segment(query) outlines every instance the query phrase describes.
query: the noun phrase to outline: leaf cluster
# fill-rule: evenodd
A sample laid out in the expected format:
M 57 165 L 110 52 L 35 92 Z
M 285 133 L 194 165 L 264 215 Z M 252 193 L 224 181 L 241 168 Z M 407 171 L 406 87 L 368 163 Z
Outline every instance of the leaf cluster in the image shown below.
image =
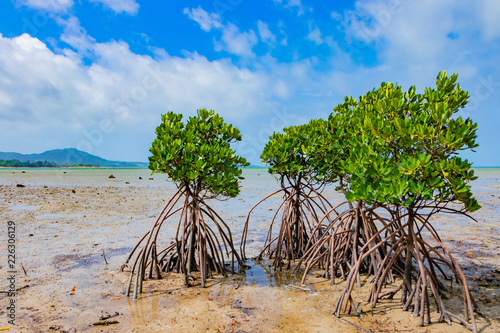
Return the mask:
M 250 165 L 243 157 L 237 156 L 230 145 L 234 142 L 241 141 L 242 137 L 240 131 L 232 125 L 227 123 L 217 114 L 213 110 L 199 109 L 196 116 L 190 117 L 185 124 L 182 120 L 182 115 L 172 112 L 162 115 L 160 124 L 156 129 L 156 137 L 150 149 L 149 166 L 153 173 L 165 173 L 179 186 L 186 186 L 197 195 L 205 197 L 213 197 L 220 196 L 233 197 L 237 196 L 240 190 L 238 181 L 241 177 L 242 172 L 241 168 Z
M 347 98 L 335 108 L 328 121 L 329 144 L 324 145 L 322 149 L 331 151 L 327 157 L 331 168 L 336 175 L 348 181 L 346 197 L 349 201 L 361 200 L 371 204 L 375 202 L 396 204 L 407 207 L 423 201 L 462 201 L 469 212 L 481 208 L 471 193 L 469 182 L 477 178 L 471 169 L 472 163 L 459 157 L 457 152 L 476 148 L 477 126 L 470 118 L 457 117 L 456 113 L 467 104 L 468 92 L 461 89 L 457 82 L 457 74 L 448 76 L 442 71 L 436 78 L 436 88 L 426 88 L 424 93 L 417 93 L 414 85 L 404 92 L 400 86 L 389 83 L 385 83 L 357 99 Z
M 316 154 L 319 147 L 325 139 L 325 130 L 327 124 L 325 120 L 320 119 L 318 120 L 312 120 L 307 124 L 287 127 L 283 129 L 283 133 L 274 132 L 269 138 L 261 155 L 262 161 L 269 165 L 269 173 L 279 176 L 281 179 L 286 178 L 292 182 L 302 179 L 313 181 L 325 177 L 325 173 L 328 169 L 326 164 L 320 162 L 325 160 Z

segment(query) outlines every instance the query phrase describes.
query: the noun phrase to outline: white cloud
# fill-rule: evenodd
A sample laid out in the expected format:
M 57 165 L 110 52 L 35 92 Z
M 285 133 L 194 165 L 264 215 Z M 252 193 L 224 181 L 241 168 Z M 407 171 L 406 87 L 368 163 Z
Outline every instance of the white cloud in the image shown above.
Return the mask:
M 247 124 L 249 119 L 271 112 L 270 100 L 287 94 L 287 87 L 274 85 L 278 81 L 263 72 L 237 68 L 227 60 L 211 61 L 196 53 L 183 58 L 165 55 L 155 60 L 148 56 L 134 54 L 125 42 L 94 43 L 88 44 L 95 60 L 89 67 L 76 58 L 69 56 L 62 49 L 60 54 L 55 53 L 39 40 L 26 34 L 15 38 L 0 37 L 0 127 L 0 151 L 5 149 L 24 152 L 37 152 L 58 147 L 62 144 L 83 149 L 108 158 L 123 159 L 123 141 L 135 136 L 141 144 L 128 153 L 127 160 L 145 160 L 148 147 L 160 114 L 170 110 L 192 115 L 198 107 L 213 108 L 230 122 L 255 132 L 260 128 Z M 100 141 L 89 146 L 89 133 L 95 133 L 103 120 L 111 121 L 116 130 Z M 133 147 L 139 142 L 130 143 Z
M 17 0 L 17 3 L 34 9 L 42 10 L 52 12 L 65 12 L 73 6 L 73 0 Z
M 468 1 L 445 0 L 441 1 L 424 0 L 417 2 L 406 2 L 390 3 L 383 1 L 370 1 L 362 0 L 355 3 L 355 10 L 344 11 L 342 18 L 335 14 L 336 19 L 340 20 L 343 27 L 347 42 L 341 48 L 345 55 L 349 57 L 362 53 L 367 50 L 372 49 L 376 52 L 378 62 L 392 68 L 397 68 L 399 72 L 413 75 L 429 77 L 429 73 L 437 72 L 442 69 L 465 65 L 461 58 L 466 57 L 468 52 L 483 49 L 472 45 L 481 42 L 476 38 L 480 31 L 480 25 L 474 4 Z
M 283 37 L 281 41 L 280 40 L 280 45 L 284 46 L 288 46 L 287 34 L 286 33 L 284 29 L 285 29 L 285 24 L 281 19 L 279 22 L 278 20 L 278 25 L 280 32 Z
M 484 37 L 488 40 L 492 40 L 500 37 L 500 19 L 499 21 L 500 13 L 500 2 L 496 0 L 483 0 L 484 5 L 480 7 L 475 8 L 481 8 L 481 13 L 482 20 L 479 22 L 482 22 L 484 28 L 483 33 Z
M 334 12 L 331 13 L 331 17 L 335 20 L 339 21 L 342 20 L 343 16 L 339 13 L 334 11 Z
M 149 43 L 151 38 L 150 37 L 150 36 L 145 33 L 140 33 L 139 35 L 143 38 L 146 43 Z
M 318 45 L 324 43 L 324 41 L 321 35 L 321 32 L 318 26 L 312 21 L 310 21 L 309 24 L 309 32 L 306 38 L 314 42 Z
M 300 16 L 304 14 L 306 10 L 311 12 L 313 11 L 312 7 L 307 7 L 303 5 L 302 6 L 301 0 L 273 0 L 275 4 L 283 4 L 284 7 L 287 8 L 291 9 L 296 8 L 297 10 L 297 15 Z
M 104 7 L 109 9 L 117 13 L 126 13 L 132 15 L 133 15 L 137 14 L 140 6 L 139 5 L 136 1 L 137 0 L 89 0 L 90 2 L 99 3 L 103 5 Z
M 23 5 L 35 9 L 58 13 L 65 12 L 72 8 L 74 4 L 74 0 L 17 0 L 17 4 Z M 139 5 L 135 0 L 87 0 L 90 2 L 103 4 L 102 5 L 106 8 L 111 10 L 117 13 L 125 13 L 133 15 L 138 13 Z
M 207 32 L 214 28 L 221 28 L 222 24 L 220 18 L 220 16 L 216 13 L 209 13 L 204 10 L 200 7 L 196 8 L 188 9 L 190 8 L 184 8 L 183 12 L 189 16 L 189 18 L 195 21 L 200 25 L 201 29 Z
M 258 27 L 259 35 L 262 41 L 264 42 L 272 45 L 276 43 L 276 37 L 269 29 L 269 25 L 259 20 L 257 23 Z
M 208 32 L 214 29 L 222 31 L 222 35 L 220 41 L 214 38 L 215 50 L 218 51 L 225 51 L 232 54 L 245 57 L 254 56 L 252 49 L 258 41 L 258 39 L 254 31 L 250 30 L 247 32 L 241 32 L 237 26 L 231 23 L 226 24 L 222 24 L 219 15 L 215 13 L 208 13 L 200 7 L 192 9 L 186 8 L 185 7 L 183 12 L 189 16 L 189 18 L 197 22 L 204 31 Z
M 219 51 L 223 50 L 236 55 L 245 57 L 254 56 L 252 49 L 258 41 L 254 31 L 252 29 L 248 32 L 241 32 L 234 24 L 230 23 L 225 25 L 222 31 L 222 36 L 220 41 L 216 41 L 215 45 L 215 49 Z
M 66 20 L 58 18 L 57 23 L 64 27 L 64 31 L 60 38 L 60 40 L 66 43 L 76 49 L 81 56 L 88 56 L 90 51 L 95 43 L 95 39 L 88 35 L 85 29 L 82 28 L 78 19 L 78 18 L 71 16 Z

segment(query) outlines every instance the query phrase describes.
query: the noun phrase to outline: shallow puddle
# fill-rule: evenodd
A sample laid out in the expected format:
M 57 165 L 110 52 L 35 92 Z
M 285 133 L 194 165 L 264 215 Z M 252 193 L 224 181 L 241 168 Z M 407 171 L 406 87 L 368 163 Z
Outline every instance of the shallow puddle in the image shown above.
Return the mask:
M 249 268 L 243 271 L 241 275 L 240 285 L 247 286 L 253 285 L 261 287 L 274 287 L 281 288 L 290 284 L 299 285 L 302 277 L 301 273 L 294 273 L 292 269 L 288 270 L 284 269 L 275 271 L 272 267 L 272 260 L 262 259 L 264 260 L 247 260 L 246 264 Z

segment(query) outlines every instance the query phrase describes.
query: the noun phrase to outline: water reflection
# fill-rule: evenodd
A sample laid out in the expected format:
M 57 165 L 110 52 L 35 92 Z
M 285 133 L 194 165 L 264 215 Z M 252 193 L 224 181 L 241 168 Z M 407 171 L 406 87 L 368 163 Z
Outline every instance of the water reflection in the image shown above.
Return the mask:
M 250 286 L 252 285 L 260 287 L 276 287 L 282 289 L 282 287 L 292 284 L 299 284 L 302 276 L 300 273 L 294 273 L 292 269 L 288 270 L 285 269 L 276 271 L 272 269 L 272 261 L 267 259 L 262 260 L 247 260 L 246 264 L 249 268 L 244 271 L 241 276 L 238 287 L 241 286 Z

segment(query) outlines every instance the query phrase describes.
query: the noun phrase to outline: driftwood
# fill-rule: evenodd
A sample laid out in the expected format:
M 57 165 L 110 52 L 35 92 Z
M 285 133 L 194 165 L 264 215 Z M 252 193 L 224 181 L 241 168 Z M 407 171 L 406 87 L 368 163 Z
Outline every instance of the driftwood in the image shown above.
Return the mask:
M 119 322 L 115 320 L 111 321 L 98 321 L 93 323 L 93 326 L 107 326 L 109 325 L 118 324 Z

